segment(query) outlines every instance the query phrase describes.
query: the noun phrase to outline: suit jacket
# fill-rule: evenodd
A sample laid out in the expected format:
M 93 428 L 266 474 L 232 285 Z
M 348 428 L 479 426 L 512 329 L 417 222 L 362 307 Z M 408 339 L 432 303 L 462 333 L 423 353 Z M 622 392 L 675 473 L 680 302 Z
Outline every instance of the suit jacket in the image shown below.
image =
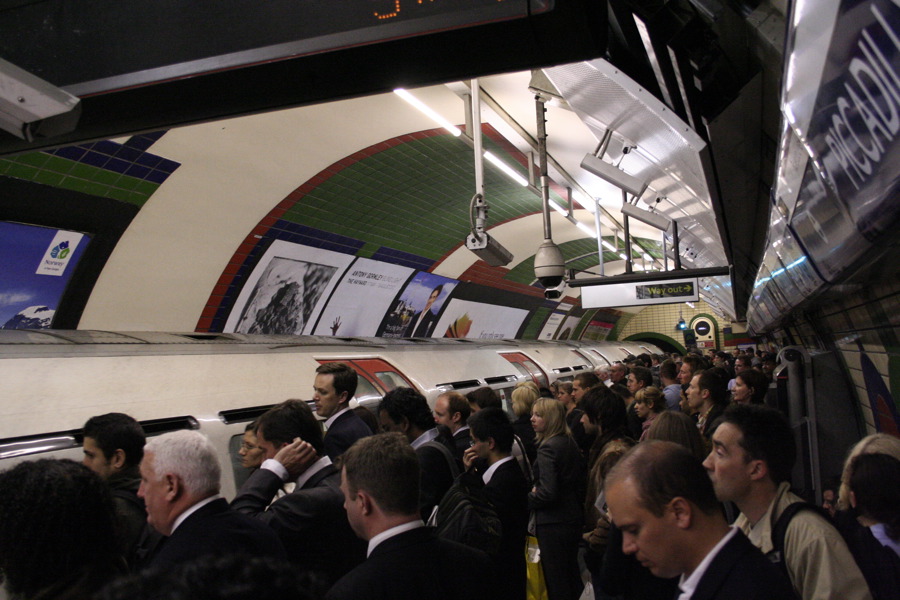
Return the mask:
M 691 600 L 792 600 L 796 598 L 792 586 L 780 570 L 763 555 L 761 551 L 752 544 L 742 532 L 738 531 L 721 549 L 709 565 L 698 584 Z
M 326 595 L 326 600 L 394 600 L 402 598 L 421 600 L 493 600 L 495 596 L 488 566 L 488 557 L 483 552 L 436 536 L 431 528 L 422 527 L 393 536 L 377 546 L 367 560 L 337 582 Z
M 433 509 L 441 500 L 454 481 L 455 476 L 449 465 L 447 455 L 430 442 L 419 447 L 415 451 L 420 464 L 421 471 L 419 503 L 422 519 L 427 521 Z M 437 438 L 433 443 L 446 445 Z M 452 458 L 452 450 L 447 448 L 451 460 L 456 460 Z
M 255 470 L 231 504 L 234 509 L 266 525 L 275 532 L 287 551 L 288 560 L 315 573 L 331 584 L 365 559 L 366 544 L 356 536 L 350 527 L 343 505 L 344 499 L 340 486 L 340 472 L 331 464 L 316 473 L 299 488 L 272 502 L 283 482 L 275 473 L 265 469 Z
M 159 545 L 154 555 L 150 556 L 146 566 L 161 569 L 173 568 L 185 562 L 200 556 L 213 555 L 243 554 L 256 557 L 261 556 L 282 560 L 286 559 L 285 549 L 275 532 L 264 524 L 229 508 L 228 503 L 223 499 L 219 498 L 199 509 L 182 522 L 174 532 Z
M 537 458 L 533 466 L 533 479 L 536 490 L 528 494 L 528 506 L 535 512 L 535 524 L 576 524 L 580 527 L 583 521 L 583 504 L 586 482 L 585 461 L 575 441 L 568 435 L 558 435 L 546 440 L 538 447 Z
M 418 322 L 422 313 L 418 312 L 413 315 L 407 328 L 404 335 L 406 337 L 430 337 L 437 320 L 436 314 L 429 309 L 419 324 Z
M 351 410 L 338 416 L 328 429 L 324 437 L 324 451 L 333 461 L 342 454 L 359 439 L 368 436 L 373 433 L 367 424 Z
M 524 551 L 529 513 L 527 503 L 529 488 L 521 469 L 516 461 L 512 460 L 499 466 L 483 489 L 484 494 L 494 507 L 500 520 L 502 537 L 500 548 L 494 562 L 495 567 L 494 572 L 498 586 L 498 598 L 522 600 L 525 596 L 526 568 Z M 483 481 L 481 473 L 477 473 L 479 481 Z
M 454 458 L 459 462 L 460 467 L 462 467 L 462 458 L 464 453 L 471 445 L 471 440 L 470 429 L 467 428 L 461 431 L 457 431 L 452 437 L 453 451 Z

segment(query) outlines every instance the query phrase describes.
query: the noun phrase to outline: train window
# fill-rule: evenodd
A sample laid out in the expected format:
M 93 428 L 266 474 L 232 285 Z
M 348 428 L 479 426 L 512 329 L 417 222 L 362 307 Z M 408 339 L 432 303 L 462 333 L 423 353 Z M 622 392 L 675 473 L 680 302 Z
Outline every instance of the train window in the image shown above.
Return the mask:
M 243 430 L 240 434 L 234 435 L 229 439 L 228 448 L 229 457 L 235 482 L 235 489 L 238 491 L 249 477 L 252 470 L 242 467 L 242 458 L 238 452 L 243 442 Z
M 382 399 L 382 393 L 374 387 L 375 386 L 364 377 L 359 377 L 355 397 L 358 405 L 363 406 L 375 412 Z
M 513 387 L 504 388 L 496 390 L 501 399 L 502 407 L 505 412 L 509 415 L 511 419 L 516 419 L 517 417 L 514 413 L 512 406 L 512 393 L 515 389 L 514 385 Z
M 500 353 L 501 356 L 518 368 L 525 375 L 533 379 L 539 387 L 549 387 L 549 382 L 546 374 L 542 371 L 538 365 L 525 355 L 521 353 Z
M 401 386 L 416 389 L 400 372 L 389 363 L 381 359 L 357 359 L 341 361 L 353 367 L 359 375 L 355 397 L 358 405 L 363 406 L 375 412 L 380 403 L 384 393 Z M 329 362 L 319 359 L 320 363 Z
M 384 386 L 386 391 L 392 390 L 398 387 L 405 387 L 408 385 L 404 378 L 401 377 L 398 373 L 391 371 L 382 371 L 373 373 Z
M 519 363 L 513 361 L 512 366 L 515 368 L 520 372 L 520 374 L 528 378 L 531 378 L 531 374 L 524 366 Z

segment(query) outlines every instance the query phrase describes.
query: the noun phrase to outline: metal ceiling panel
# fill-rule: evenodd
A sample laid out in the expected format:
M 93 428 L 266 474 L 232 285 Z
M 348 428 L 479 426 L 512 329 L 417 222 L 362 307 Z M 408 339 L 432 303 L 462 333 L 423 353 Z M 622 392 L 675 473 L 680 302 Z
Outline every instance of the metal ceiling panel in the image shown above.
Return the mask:
M 649 187 L 642 197 L 655 211 L 679 222 L 680 249 L 686 266 L 699 267 L 723 266 L 728 262 L 716 222 L 711 199 L 710 182 L 713 176 L 704 169 L 703 153 L 709 151 L 706 142 L 660 101 L 606 61 L 595 60 L 544 69 L 546 76 L 598 140 L 602 139 L 607 129 L 611 129 L 615 137 L 636 148 L 622 159 L 620 168 L 629 174 L 649 182 Z M 734 316 L 734 303 L 729 286 L 722 286 L 728 291 L 717 298 L 724 313 Z M 592 152 L 594 148 L 585 148 L 585 152 Z

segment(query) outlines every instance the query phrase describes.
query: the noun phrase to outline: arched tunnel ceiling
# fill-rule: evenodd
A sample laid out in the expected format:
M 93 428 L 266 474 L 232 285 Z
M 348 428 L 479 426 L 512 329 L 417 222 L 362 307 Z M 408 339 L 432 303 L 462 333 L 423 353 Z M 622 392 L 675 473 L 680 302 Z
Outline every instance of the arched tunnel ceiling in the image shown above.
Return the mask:
M 535 90 L 560 100 L 546 103 L 551 201 L 565 207 L 568 186 L 576 203 L 565 219 L 551 210 L 552 234 L 577 277 L 596 274 L 593 202 L 598 201 L 603 243 L 616 242 L 616 253 L 604 252 L 603 275 L 621 273 L 622 191 L 579 168 L 582 158 L 611 133 L 604 160 L 649 183 L 649 189 L 635 205 L 677 220 L 685 267 L 732 266 L 732 276 L 700 280 L 715 311 L 742 318 L 764 246 L 773 145 L 777 137 L 785 4 L 779 0 L 739 1 L 719 5 L 687 0 L 651 4 L 617 0 L 559 0 L 551 12 L 500 24 L 352 48 L 314 56 L 296 55 L 277 61 L 159 81 L 145 87 L 115 87 L 82 97 L 84 115 L 76 130 L 48 139 L 19 140 L 0 132 L 0 173 L 141 206 L 89 290 L 79 326 L 114 329 L 192 329 L 209 312 L 226 279 L 252 262 L 260 246 L 288 224 L 338 239 L 358 257 L 394 253 L 396 260 L 454 278 L 488 277 L 473 254 L 462 246 L 473 183 L 470 143 L 451 138 L 433 122 L 385 91 L 397 85 L 424 86 L 411 91 L 450 122 L 463 125 L 468 81 L 454 79 L 479 75 L 486 145 L 522 173 L 535 162 Z M 508 268 L 488 273 L 494 284 L 518 286 L 530 295 L 534 251 L 543 237 L 538 188 L 518 188 L 488 166 L 486 194 L 491 210 L 487 228 L 514 256 Z M 34 52 L 21 52 L 29 44 L 6 41 L 20 52 L 14 60 L 38 75 L 67 63 L 40 59 L 45 20 L 57 18 L 62 31 L 79 31 L 66 23 L 90 19 L 87 12 L 46 14 L 14 34 L 31 37 Z M 649 253 L 659 266 L 661 232 L 630 219 L 636 254 Z M 58 0 L 22 5 L 32 17 Z M 90 26 L 104 36 L 122 32 L 99 21 Z M 145 45 L 125 34 L 120 45 L 140 52 Z M 201 124 L 202 120 L 269 110 L 275 111 Z M 506 70 L 539 67 L 543 70 L 497 74 Z M 66 59 L 91 63 L 74 50 Z M 107 142 L 102 138 L 121 133 L 127 137 Z M 473 44 L 430 42 L 466 39 Z M 141 27 L 143 15 L 127 25 Z M 92 52 L 103 44 L 79 47 Z
M 244 253 L 277 218 L 358 241 L 357 256 L 373 256 L 383 247 L 411 255 L 411 266 L 459 279 L 479 259 L 461 245 L 469 228 L 468 204 L 474 191 L 473 155 L 471 148 L 391 93 L 168 130 L 152 147 L 151 152 L 181 164 L 141 209 L 101 275 L 79 325 L 84 328 L 193 330 L 198 324 L 197 312 L 215 302 L 211 295 L 229 265 L 247 260 Z M 485 194 L 490 206 L 488 227 L 491 234 L 514 254 L 504 279 L 521 286 L 533 283 L 533 256 L 543 237 L 540 198 L 488 165 L 485 169 Z M 547 108 L 548 152 L 611 214 L 621 220 L 621 192 L 577 167 L 583 155 L 597 147 L 597 137 L 571 109 L 550 104 Z M 526 132 L 536 135 L 534 95 L 528 90 L 531 72 L 481 78 L 480 85 Z M 551 210 L 552 235 L 562 249 L 568 268 L 598 274 L 597 240 Z M 531 148 L 507 121 L 483 106 L 485 146 L 524 175 Z M 465 106 L 453 86 L 443 85 L 411 90 L 420 99 L 453 123 L 465 125 Z M 661 231 L 631 220 L 635 247 L 661 259 Z M 605 275 L 624 272 L 624 262 L 613 252 L 604 252 Z M 573 217 L 594 231 L 594 215 L 576 205 Z M 565 189 L 555 184 L 550 197 L 565 206 Z M 604 239 L 611 242 L 615 223 L 602 219 Z M 122 305 L 132 307 L 117 323 L 115 316 Z M 557 183 L 567 184 L 556 171 L 551 173 Z M 567 295 L 577 297 L 578 291 L 570 288 Z

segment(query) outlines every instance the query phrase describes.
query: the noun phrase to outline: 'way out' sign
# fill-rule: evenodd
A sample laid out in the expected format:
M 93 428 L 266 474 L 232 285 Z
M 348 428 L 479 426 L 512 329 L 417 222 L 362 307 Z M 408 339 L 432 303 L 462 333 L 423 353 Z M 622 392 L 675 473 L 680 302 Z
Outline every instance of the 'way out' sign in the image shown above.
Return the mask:
M 697 301 L 699 297 L 699 290 L 697 277 L 692 279 L 664 280 L 653 282 L 616 283 L 587 286 L 581 287 L 581 303 L 583 308 L 598 308 L 673 303 L 689 301 Z

